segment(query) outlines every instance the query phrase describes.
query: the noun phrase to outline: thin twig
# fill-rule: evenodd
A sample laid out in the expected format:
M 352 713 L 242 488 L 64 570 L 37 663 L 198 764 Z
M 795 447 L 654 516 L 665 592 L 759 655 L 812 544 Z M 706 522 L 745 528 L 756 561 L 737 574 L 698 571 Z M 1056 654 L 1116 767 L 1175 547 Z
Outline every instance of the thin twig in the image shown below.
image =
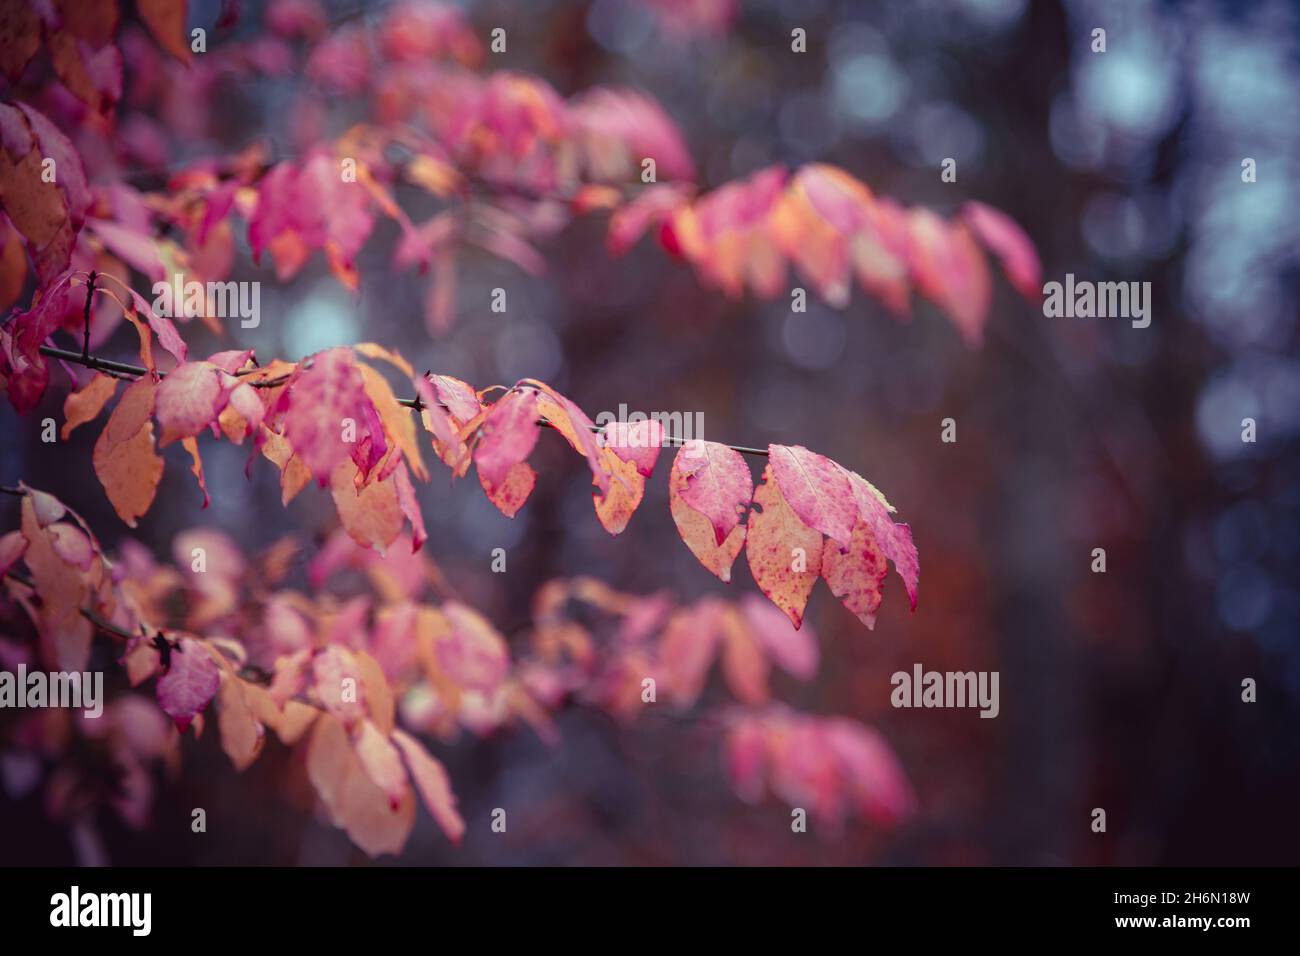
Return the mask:
M 84 363 L 93 368 L 89 351 L 91 313 L 92 301 L 98 274 L 95 270 L 91 270 L 89 274 L 83 313 L 83 350 L 81 358 Z
M 149 370 L 140 366 L 103 359 L 93 356 L 83 356 L 71 351 L 51 346 L 41 345 L 40 352 L 45 355 L 84 365 L 86 367 L 139 377 L 149 374 Z M 730 448 L 742 454 L 765 457 L 769 456 L 769 450 L 745 446 L 725 444 Z M 267 380 L 247 383 L 257 388 L 268 388 L 280 386 L 288 379 L 291 373 Z M 692 440 L 670 435 L 665 435 L 660 439 L 664 447 L 682 447 Z M 426 407 L 420 398 L 399 398 L 397 403 L 417 411 Z M 594 433 L 601 433 L 604 427 L 593 424 L 586 426 Z M 552 423 L 543 418 L 537 421 L 543 427 L 556 428 Z M 159 377 L 165 376 L 164 372 L 156 372 Z

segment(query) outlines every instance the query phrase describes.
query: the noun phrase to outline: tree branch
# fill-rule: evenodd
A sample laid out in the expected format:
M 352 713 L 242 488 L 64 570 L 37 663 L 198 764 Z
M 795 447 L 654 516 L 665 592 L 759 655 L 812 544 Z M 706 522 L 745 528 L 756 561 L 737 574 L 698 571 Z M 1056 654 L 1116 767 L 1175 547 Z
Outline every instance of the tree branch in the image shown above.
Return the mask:
M 149 374 L 149 370 L 143 367 L 82 354 L 52 346 L 42 345 L 39 350 L 44 355 L 81 365 L 93 369 L 121 375 L 131 375 L 138 378 Z M 770 454 L 767 449 L 721 443 L 740 453 L 753 456 L 766 457 Z M 288 374 L 273 379 L 246 383 L 256 388 L 268 388 L 280 386 L 289 378 Z M 665 447 L 682 447 L 691 440 L 676 436 L 664 435 L 661 440 Z M 419 398 L 399 398 L 397 403 L 417 411 L 425 406 Z M 537 424 L 554 429 L 553 424 L 543 418 Z M 589 429 L 598 434 L 603 431 L 603 427 L 592 424 Z M 164 372 L 157 372 L 160 377 L 165 376 Z

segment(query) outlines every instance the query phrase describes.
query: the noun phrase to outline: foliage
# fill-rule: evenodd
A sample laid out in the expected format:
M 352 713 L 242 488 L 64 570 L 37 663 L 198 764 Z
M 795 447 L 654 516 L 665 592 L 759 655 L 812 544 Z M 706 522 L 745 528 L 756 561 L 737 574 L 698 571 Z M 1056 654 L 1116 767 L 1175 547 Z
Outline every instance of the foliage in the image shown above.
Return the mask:
M 938 304 L 970 345 L 979 343 L 993 294 L 987 247 L 1020 292 L 1035 292 L 1038 258 L 1020 229 L 999 211 L 971 202 L 952 220 L 880 197 L 844 170 L 825 165 L 765 169 L 741 181 L 704 189 L 684 139 L 660 105 L 635 90 L 596 88 L 566 99 L 538 76 L 485 69 L 485 43 L 457 10 L 423 2 L 397 3 L 372 21 L 332 23 L 308 0 L 271 3 L 264 33 L 194 49 L 181 4 L 137 3 L 135 23 L 110 0 L 91 4 L 13 4 L 0 28 L 13 103 L 0 103 L 0 308 L 24 301 L 0 330 L 0 377 L 13 408 L 30 413 L 62 367 L 69 379 L 62 438 L 106 414 L 91 465 L 117 515 L 130 527 L 153 506 L 165 466 L 159 449 L 179 441 L 207 505 L 201 438 L 229 441 L 276 466 L 285 505 L 313 483 L 328 490 L 342 527 L 310 561 L 311 594 L 285 584 L 298 544 L 288 539 L 251 560 L 222 532 L 198 528 L 176 536 L 174 567 L 129 541 L 110 557 L 78 514 L 50 495 L 21 485 L 21 526 L 0 538 L 6 661 L 80 672 L 91 664 L 96 635 L 111 641 L 128 683 L 99 721 L 58 714 L 26 720 L 12 739 L 45 776 L 50 812 L 83 828 L 101 803 L 143 827 L 153 797 L 152 766 L 177 760 L 177 738 L 213 722 L 235 768 L 250 767 L 271 735 L 305 750 L 306 772 L 329 819 L 371 855 L 402 850 L 420 799 L 451 841 L 466 830 L 447 772 L 424 742 L 524 723 L 554 742 L 553 712 L 578 702 L 631 720 L 643 707 L 647 676 L 673 708 L 695 708 L 715 659 L 736 702 L 719 711 L 727 766 L 738 795 L 753 800 L 767 790 L 834 826 L 851 813 L 889 824 L 905 815 L 913 798 L 896 760 L 875 733 L 850 721 L 799 714 L 773 702 L 767 678 L 773 664 L 800 681 L 813 678 L 820 654 L 802 615 L 817 579 L 871 628 L 892 562 L 915 610 L 920 567 L 910 531 L 881 493 L 858 473 L 799 445 L 770 444 L 758 486 L 741 450 L 712 440 L 680 442 L 650 424 L 600 428 L 572 401 L 540 380 L 477 388 L 448 374 L 419 373 L 396 351 L 374 343 L 329 348 L 297 361 L 267 360 L 238 347 L 193 359 L 186 340 L 193 320 L 225 335 L 210 293 L 169 317 L 135 289 L 179 274 L 208 287 L 231 276 L 240 237 L 287 284 L 318 251 L 348 290 L 361 287 L 358 257 L 383 216 L 399 227 L 391 268 L 430 275 L 425 320 L 432 335 L 453 323 L 457 250 L 471 243 L 532 273 L 545 269 L 537 243 L 579 217 L 607 215 L 609 252 L 619 255 L 648 233 L 726 295 L 783 296 L 790 269 L 832 306 L 846 306 L 853 283 L 903 316 L 916 293 Z M 617 536 L 638 510 L 662 448 L 679 445 L 667 473 L 671 518 L 688 549 L 724 583 L 742 550 L 763 594 L 679 606 L 666 595 L 630 596 L 589 579 L 553 580 L 536 595 L 532 628 L 508 637 L 446 587 L 428 550 L 414 483 L 430 481 L 426 449 L 458 479 L 472 468 L 487 498 L 513 518 L 540 480 L 528 460 L 545 430 L 556 431 L 591 470 L 596 520 Z M 305 77 L 296 95 L 295 155 L 275 158 L 264 145 L 197 159 L 177 158 L 209 130 L 209 102 L 225 76 Z M 137 335 L 139 366 L 94 355 L 124 321 Z M 368 121 L 330 132 L 321 94 L 361 104 Z M 369 587 L 349 597 L 328 588 L 343 570 L 361 571 Z M 417 223 L 406 210 L 412 192 L 437 210 Z M 140 691 L 149 681 L 168 728 Z

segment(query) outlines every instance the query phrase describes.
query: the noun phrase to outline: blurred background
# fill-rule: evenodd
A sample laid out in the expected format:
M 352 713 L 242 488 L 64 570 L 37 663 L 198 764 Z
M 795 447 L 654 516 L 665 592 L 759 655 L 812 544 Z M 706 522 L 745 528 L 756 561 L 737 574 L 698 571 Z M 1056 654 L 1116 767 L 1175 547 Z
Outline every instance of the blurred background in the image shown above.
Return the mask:
M 541 75 L 565 97 L 596 84 L 629 85 L 652 93 L 683 130 L 706 189 L 776 163 L 837 163 L 881 194 L 950 214 L 967 198 L 988 202 L 1015 217 L 1039 247 L 1046 280 L 1150 281 L 1151 327 L 1104 319 L 1047 319 L 999 279 L 984 348 L 973 351 L 928 303 L 902 324 L 859 292 L 846 309 L 726 299 L 649 241 L 613 261 L 604 252 L 604 221 L 581 219 L 541 245 L 548 271 L 538 277 L 472 248 L 459 257 L 457 322 L 435 339 L 422 322 L 422 283 L 388 267 L 398 230 L 385 219 L 362 254 L 360 296 L 342 289 L 319 256 L 288 286 L 241 253 L 233 279 L 262 279 L 262 325 L 238 344 L 292 360 L 326 346 L 370 340 L 396 346 L 415 364 L 483 385 L 530 376 L 552 383 L 587 411 L 676 409 L 702 412 L 706 438 L 748 445 L 803 444 L 855 469 L 882 489 L 913 529 L 921 558 L 920 608 L 912 615 L 893 575 L 875 631 L 869 632 L 820 585 L 808 608 L 824 657 L 817 680 L 776 684 L 787 700 L 812 713 L 851 716 L 877 728 L 895 749 L 919 796 L 916 816 L 891 833 L 855 821 L 836 834 L 792 834 L 784 804 L 744 805 L 733 796 L 708 727 L 650 713 L 625 730 L 599 711 L 576 706 L 558 715 L 562 744 L 551 750 L 526 729 L 441 747 L 470 829 L 456 850 L 423 814 L 399 864 L 1293 864 L 1300 859 L 1300 590 L 1300 351 L 1296 350 L 1300 241 L 1300 6 L 1290 3 L 1029 2 L 1025 0 L 900 0 L 878 3 L 594 0 L 588 3 L 477 3 L 465 9 L 478 34 L 507 29 L 510 67 Z M 451 485 L 443 469 L 419 490 L 433 557 L 461 592 L 506 631 L 527 624 L 532 593 L 549 578 L 591 573 L 623 591 L 737 595 L 755 589 L 742 560 L 729 587 L 700 568 L 669 522 L 664 458 L 628 531 L 612 540 L 590 516 L 590 474 L 556 436 L 542 436 L 536 493 L 513 522 L 496 511 L 472 481 Z M 367 864 L 345 835 L 305 813 L 311 794 L 284 792 L 286 751 L 276 748 L 239 776 L 210 734 L 185 748 L 185 774 L 162 785 L 151 828 L 137 833 L 106 819 L 104 841 L 114 864 Z M 176 446 L 156 504 L 135 535 L 162 556 L 179 529 L 216 525 L 254 552 L 290 530 L 323 537 L 335 522 L 325 494 L 311 490 L 281 509 L 276 470 L 257 463 L 245 478 L 246 451 L 214 441 L 203 448 L 212 503 L 205 513 Z M 123 529 L 89 470 L 94 428 L 44 447 L 33 419 L 60 413 L 53 394 L 29 419 L 0 405 L 0 481 L 49 489 L 85 515 L 110 548 Z M 290 156 L 294 78 L 225 78 L 212 106 L 211 138 L 190 144 L 196 157 L 267 140 Z M 889 675 L 919 662 L 928 670 L 998 670 L 1002 712 L 892 709 Z M 74 849 L 33 798 L 0 797 L 0 844 L 11 863 L 71 863 Z M 193 806 L 204 806 L 220 840 L 175 841 Z M 231 36 L 256 35 L 262 5 L 246 1 Z M 365 118 L 322 99 L 331 129 Z M 340 23 L 383 10 L 326 3 Z M 489 832 L 492 807 L 512 808 L 508 835 Z M 195 3 L 190 24 L 216 23 L 221 5 Z M 493 548 L 508 549 L 510 573 L 488 574 Z M 507 314 L 486 309 L 492 287 L 509 290 Z M 792 28 L 807 30 L 808 52 L 790 53 Z M 0 500 L 5 529 L 17 525 L 17 501 Z M 1089 829 L 1095 807 L 1107 810 L 1107 834 Z M 957 182 L 940 181 L 940 162 L 956 158 Z M 1258 682 L 1258 702 L 1242 703 L 1242 679 Z M 956 420 L 957 442 L 940 442 L 943 418 Z M 1242 183 L 1242 159 L 1255 159 L 1258 181 Z M 1090 571 L 1096 547 L 1106 549 L 1107 572 Z M 1241 441 L 1245 417 L 1257 421 L 1257 441 Z M 1096 27 L 1106 29 L 1106 53 L 1091 52 Z M 121 332 L 105 353 L 130 355 Z

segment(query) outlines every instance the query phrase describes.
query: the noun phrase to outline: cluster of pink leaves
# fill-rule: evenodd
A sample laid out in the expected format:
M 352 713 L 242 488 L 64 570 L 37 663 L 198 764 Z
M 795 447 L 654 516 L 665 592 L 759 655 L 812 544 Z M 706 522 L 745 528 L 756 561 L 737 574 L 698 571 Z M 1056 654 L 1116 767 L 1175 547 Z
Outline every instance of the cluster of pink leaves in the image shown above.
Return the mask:
M 898 316 L 908 316 L 913 289 L 943 309 L 969 344 L 979 345 L 992 303 L 992 277 L 981 244 L 998 258 L 1011 284 L 1031 301 L 1039 294 L 1041 267 L 1032 243 L 1008 216 L 986 205 L 969 201 L 956 219 L 948 220 L 925 208 L 906 209 L 888 198 L 875 196 L 867 186 L 838 167 L 811 163 L 793 173 L 777 165 L 694 199 L 691 188 L 675 184 L 654 185 L 612 214 L 608 244 L 615 255 L 624 251 L 657 224 L 662 245 L 693 264 L 703 282 L 737 298 L 747 289 L 766 299 L 786 293 L 788 263 L 828 304 L 846 306 L 854 280 Z
M 17 410 L 31 410 L 49 386 L 51 366 L 40 350 L 61 329 L 80 335 L 87 272 L 101 274 L 90 309 L 92 346 L 125 320 L 137 331 L 144 374 L 132 380 L 98 371 L 66 397 L 64 435 L 98 417 L 122 389 L 94 448 L 93 465 L 117 514 L 130 525 L 150 509 L 165 465 L 157 448 L 179 441 L 207 502 L 199 438 L 206 432 L 246 446 L 278 467 L 285 503 L 313 481 L 329 489 L 344 529 L 312 567 L 321 582 L 341 563 L 365 567 L 391 600 L 426 536 L 412 481 L 428 479 L 422 446 L 461 477 L 474 465 L 481 488 L 506 516 L 517 514 L 539 479 L 528 461 L 546 422 L 588 463 L 598 521 L 618 535 L 639 506 L 662 444 L 653 423 L 597 431 L 577 405 L 543 383 L 525 379 L 495 399 L 450 376 L 416 375 L 403 357 L 371 343 L 258 366 L 252 351 L 230 350 L 192 361 L 176 326 L 131 289 L 133 273 L 155 282 L 178 272 L 197 282 L 225 279 L 235 266 L 235 216 L 244 219 L 254 257 L 270 256 L 280 280 L 293 279 L 317 251 L 349 289 L 361 282 L 355 263 L 380 214 L 401 226 L 394 265 L 430 272 L 428 321 L 441 330 L 454 314 L 456 245 L 470 241 L 535 273 L 546 265 L 532 242 L 586 213 L 610 213 L 609 248 L 619 254 L 655 226 L 662 244 L 727 294 L 782 295 L 790 267 L 828 303 L 845 305 L 853 283 L 903 315 L 914 291 L 940 305 L 969 342 L 979 342 L 992 299 L 988 249 L 1020 292 L 1036 293 L 1040 267 L 1031 243 L 1007 216 L 971 202 L 953 220 L 895 204 L 836 167 L 775 168 L 701 194 L 683 137 L 657 103 L 636 91 L 597 88 L 566 100 L 541 79 L 509 70 L 483 74 L 484 43 L 455 8 L 407 0 L 369 21 L 332 28 L 315 0 L 280 0 L 267 7 L 268 34 L 246 42 L 211 37 L 212 52 L 190 58 L 184 4 L 136 3 L 135 12 L 155 40 L 126 25 L 114 0 L 88 4 L 18 2 L 0 22 L 0 69 L 23 102 L 0 106 L 0 308 L 15 303 L 34 280 L 33 304 L 0 327 L 0 381 Z M 290 596 L 267 600 L 265 620 L 250 621 L 251 643 L 197 635 L 249 604 L 222 574 L 182 576 L 181 585 L 204 613 L 158 647 L 145 637 L 167 617 L 148 597 L 168 592 L 169 576 L 138 555 L 110 565 L 81 519 L 44 495 L 27 493 L 22 529 L 0 539 L 0 563 L 27 562 L 36 592 L 9 580 L 9 592 L 37 622 L 42 658 L 72 670 L 88 654 L 93 630 L 84 608 L 137 634 L 126 657 L 134 681 L 157 678 L 161 706 L 183 727 L 217 697 L 221 739 L 238 766 L 255 758 L 268 727 L 288 742 L 310 732 L 312 779 L 335 821 L 371 852 L 402 845 L 417 791 L 451 836 L 459 825 L 440 766 L 395 724 L 394 688 L 420 675 L 405 724 L 423 732 L 490 728 L 518 716 L 548 735 L 543 703 L 572 694 L 626 715 L 638 668 L 654 667 L 671 702 L 689 707 L 716 661 L 744 711 L 729 725 L 734 785 L 747 798 L 763 789 L 811 803 L 826 821 L 855 810 L 883 820 L 908 806 L 906 787 L 870 733 L 772 708 L 767 679 L 771 664 L 802 680 L 816 667 L 816 645 L 799 624 L 818 578 L 867 626 L 873 624 L 891 561 L 915 606 L 919 567 L 909 529 L 863 477 L 803 447 L 773 445 L 758 488 L 743 457 L 721 444 L 694 441 L 678 451 L 668 474 L 671 515 L 687 547 L 723 582 L 743 548 L 754 579 L 784 616 L 751 596 L 735 606 L 713 599 L 664 613 L 662 632 L 646 624 L 664 602 L 611 597 L 622 625 L 609 654 L 596 659 L 570 622 L 539 613 L 538 658 L 514 677 L 505 644 L 482 616 L 455 601 L 378 609 L 366 629 L 368 605 L 319 607 Z M 121 179 L 136 164 L 169 165 L 178 141 L 206 134 L 207 101 L 227 78 L 298 74 L 309 80 L 295 105 L 298 159 L 270 162 L 261 148 L 179 169 L 161 191 L 138 191 Z M 155 735 L 129 715 L 105 732 L 139 769 L 164 756 Z M 367 99 L 374 122 L 328 136 L 320 90 Z M 735 15 L 729 4 L 655 4 L 664 19 L 716 33 Z M 407 186 L 430 194 L 448 207 L 415 224 L 396 199 Z M 328 696 L 345 675 L 363 688 L 359 703 Z M 388 381 L 394 369 L 418 401 L 415 415 Z M 666 181 L 643 189 L 637 181 L 646 157 Z M 269 686 L 247 677 L 250 665 L 271 675 Z M 123 62 L 133 71 L 123 99 Z
M 286 504 L 313 480 L 329 490 L 343 526 L 360 545 L 384 551 L 409 523 L 415 549 L 427 537 L 411 480 L 428 481 L 419 426 L 437 458 L 461 478 L 473 464 L 484 493 L 503 514 L 513 518 L 529 497 L 538 479 L 528 460 L 547 424 L 583 458 L 592 474 L 594 511 L 604 529 L 620 535 L 638 509 L 666 438 L 655 420 L 600 430 L 574 402 L 541 381 L 522 380 L 493 402 L 458 378 L 416 373 L 402 356 L 372 343 L 328 349 L 297 363 L 278 361 L 259 366 L 251 349 L 222 352 L 194 361 L 171 321 L 156 315 L 142 298 L 102 287 L 94 293 L 113 296 L 138 331 L 144 375 L 126 384 L 95 445 L 93 467 L 118 515 L 131 526 L 150 509 L 165 467 L 156 447 L 180 440 L 207 503 L 199 436 L 205 433 L 249 446 L 280 469 L 282 498 Z M 892 519 L 893 506 L 863 477 L 802 446 L 773 445 L 758 489 L 743 455 L 721 443 L 693 440 L 677 449 L 668 477 L 671 515 L 683 541 L 706 568 L 725 583 L 742 548 L 756 583 L 798 628 L 818 577 L 870 628 L 881 602 L 888 560 L 897 568 L 915 608 L 919 569 L 910 529 Z M 58 327 L 74 289 L 85 299 L 83 277 L 67 273 L 34 306 L 0 330 L 0 372 L 12 403 L 22 412 L 35 406 L 50 379 L 48 365 L 38 346 Z M 67 396 L 64 435 L 98 417 L 119 389 L 119 378 L 99 372 Z M 415 396 L 418 415 L 401 402 L 375 362 L 394 370 Z M 178 363 L 163 375 L 155 361 L 154 339 Z
M 109 560 L 81 518 L 47 493 L 23 487 L 22 527 L 0 538 L 0 573 L 6 574 L 6 601 L 26 611 L 40 639 L 35 650 L 6 638 L 0 645 L 8 663 L 25 662 L 76 672 L 88 666 L 93 626 L 120 637 L 120 660 L 133 687 L 153 680 L 158 708 L 172 719 L 178 732 L 204 732 L 204 713 L 215 699 L 220 744 L 240 771 L 260 755 L 269 729 L 288 746 L 304 740 L 307 774 L 331 820 L 368 853 L 399 852 L 410 832 L 417 793 L 449 838 L 457 842 L 465 829 L 444 768 L 417 739 L 397 726 L 395 686 L 404 679 L 417 645 L 425 667 L 442 681 L 445 708 L 454 713 L 459 706 L 451 691 L 497 693 L 507 679 L 508 655 L 503 639 L 479 615 L 451 601 L 440 607 L 410 603 L 424 583 L 410 573 L 428 571 L 405 551 L 408 568 L 397 567 L 383 578 L 390 601 L 376 612 L 371 632 L 368 598 L 341 602 L 326 594 L 313 599 L 290 589 L 273 590 L 287 574 L 298 545 L 280 541 L 251 567 L 234 543 L 217 531 L 195 530 L 175 539 L 177 568 L 159 564 L 141 546 L 128 542 L 118 560 Z M 149 760 L 174 756 L 174 739 L 141 711 L 139 695 L 125 695 L 108 707 L 107 720 L 35 715 L 16 738 L 55 760 L 47 798 L 57 818 L 83 817 L 91 808 L 79 802 L 74 811 L 58 812 L 66 777 L 76 782 L 86 769 L 59 762 L 72 732 L 107 741 L 125 776 L 125 788 L 110 786 L 111 803 L 131 825 L 144 826 L 152 797 Z M 396 634 L 391 619 L 405 610 L 420 613 L 423 644 Z M 182 621 L 173 627 L 174 606 L 184 606 Z M 31 578 L 10 573 L 25 565 Z M 17 633 L 17 621 L 10 620 L 5 630 Z M 87 799 L 102 788 L 85 787 Z
M 908 816 L 915 802 L 908 782 L 887 744 L 871 729 L 849 719 L 800 714 L 773 701 L 769 683 L 776 669 L 799 681 L 811 681 L 819 667 L 819 646 L 809 627 L 797 631 L 780 612 L 751 594 L 734 603 L 711 597 L 680 607 L 665 593 L 639 597 L 615 591 L 595 579 L 581 578 L 551 581 L 537 592 L 533 604 L 532 658 L 520 665 L 520 680 L 548 706 L 567 693 L 601 707 L 626 722 L 646 713 L 646 676 L 654 676 L 656 704 L 680 710 L 692 708 L 703 695 L 715 664 L 737 704 L 721 710 L 726 772 L 738 797 L 753 803 L 769 792 L 792 806 L 804 807 L 832 832 L 849 816 L 860 816 L 887 827 Z M 576 609 L 599 611 L 599 620 L 589 625 Z
M 484 73 L 485 44 L 457 9 L 423 0 L 396 3 L 375 18 L 332 27 L 314 0 L 281 0 L 267 8 L 267 32 L 253 40 L 220 40 L 203 56 L 189 57 L 184 40 L 184 5 L 165 23 L 144 15 L 170 59 L 137 33 L 121 33 L 134 76 L 120 129 L 110 121 L 117 97 L 95 101 L 45 96 L 39 103 L 72 132 L 76 147 L 32 106 L 3 107 L 0 128 L 0 197 L 9 216 L 0 218 L 0 308 L 15 301 L 23 288 L 25 244 L 44 283 L 67 268 L 96 269 L 128 282 L 131 269 L 153 282 L 178 272 L 197 282 L 225 280 L 234 265 L 236 214 L 245 220 L 254 258 L 269 255 L 282 282 L 293 278 L 318 250 L 348 289 L 359 287 L 356 259 L 382 213 L 402 228 L 393 265 L 431 274 L 424 301 L 430 330 L 443 332 L 455 318 L 457 250 L 468 242 L 535 274 L 546 268 L 535 244 L 580 214 L 610 213 L 609 248 L 619 254 L 654 224 L 665 247 L 688 261 L 706 285 L 772 298 L 786 292 L 790 264 L 813 290 L 838 308 L 847 304 L 853 281 L 899 316 L 908 314 L 912 290 L 938 304 L 972 345 L 979 342 L 991 307 L 992 281 L 981 245 L 996 254 L 1017 290 L 1036 295 L 1040 270 L 1033 246 L 1010 218 L 982 204 L 968 203 L 953 221 L 925 209 L 904 209 L 840 169 L 816 163 L 791 172 L 779 166 L 699 195 L 691 155 L 677 127 L 654 100 L 632 89 L 594 88 L 566 100 L 541 78 L 509 70 Z M 190 142 L 206 133 L 206 106 L 224 78 L 306 76 L 292 111 L 298 157 L 271 163 L 258 146 L 223 161 L 194 163 L 170 176 L 166 190 L 141 193 L 119 178 L 133 164 L 168 166 L 174 149 L 167 136 Z M 116 4 L 107 0 L 98 18 L 42 20 L 32 5 L 12 28 L 74 38 L 76 50 L 112 53 L 121 86 Z M 372 121 L 335 135 L 327 129 L 323 93 L 364 99 Z M 398 202 L 399 186 L 431 193 L 445 207 L 416 224 Z M 725 23 L 729 11 L 677 9 L 667 3 L 660 12 L 671 21 Z M 5 67 L 11 77 L 31 75 L 39 61 L 25 38 Z M 107 306 L 96 314 L 95 341 L 103 339 L 122 314 Z M 58 185 L 40 179 L 42 157 L 59 158 Z M 644 159 L 654 159 L 660 183 L 644 188 L 640 180 Z M 87 188 L 79 154 L 86 155 L 103 184 Z M 142 157 L 139 144 L 157 144 Z
M 122 15 L 117 0 L 16 0 L 5 5 L 5 15 L 0 20 L 0 72 L 10 83 L 19 84 L 42 50 L 48 55 L 48 62 L 63 90 L 95 114 L 111 112 L 122 96 L 124 56 L 115 41 Z M 169 0 L 135 0 L 135 12 L 160 46 L 180 61 L 187 62 L 190 56 L 186 3 Z
M 137 829 L 147 824 L 154 793 L 153 766 L 179 767 L 178 735 L 201 734 L 213 719 L 222 748 L 240 772 L 257 760 L 271 735 L 304 751 L 303 766 L 329 820 L 369 854 L 401 852 L 412 828 L 417 796 L 453 843 L 466 829 L 446 771 L 415 734 L 451 740 L 464 731 L 484 736 L 522 720 L 550 744 L 559 739 L 549 714 L 572 700 L 599 706 L 627 721 L 636 714 L 643 677 L 653 674 L 671 706 L 689 708 L 700 697 L 715 655 L 734 697 L 744 706 L 728 709 L 724 721 L 730 754 L 748 727 L 769 727 L 784 711 L 771 705 L 767 674 L 772 663 L 802 681 L 816 674 L 819 649 L 810 631 L 797 632 L 773 608 L 750 597 L 736 606 L 712 597 L 680 609 L 664 594 L 640 597 L 618 593 L 591 579 L 554 580 L 537 592 L 534 627 L 521 660 L 487 619 L 451 595 L 432 603 L 426 593 L 445 588 L 441 573 L 423 553 L 401 546 L 381 556 L 339 532 L 314 556 L 306 570 L 311 594 L 286 585 L 300 552 L 296 540 L 284 538 L 250 561 L 224 533 L 206 528 L 184 532 L 173 541 L 175 565 L 159 563 L 145 548 L 128 540 L 115 560 L 108 557 L 80 516 L 49 494 L 23 486 L 21 527 L 0 537 L 6 633 L 19 636 L 25 616 L 38 640 L 0 639 L 4 664 L 82 670 L 88 664 L 94 628 L 117 639 L 117 656 L 133 689 L 152 683 L 157 710 L 137 691 L 116 696 L 97 720 L 59 710 L 23 718 L 0 762 L 8 790 L 22 793 L 46 777 L 46 801 L 52 815 L 89 840 L 101 800 Z M 768 746 L 762 761 L 775 795 L 804 806 L 833 827 L 850 811 L 890 825 L 909 809 L 908 787 L 893 757 L 871 731 L 848 720 L 807 717 L 803 726 L 845 763 L 841 776 L 812 775 L 803 763 L 810 753 Z M 598 609 L 615 626 L 604 643 L 567 612 L 577 602 Z M 754 757 L 742 766 L 732 754 L 726 766 L 741 797 L 756 799 Z M 325 585 L 348 570 L 364 575 L 370 587 L 351 597 L 335 597 Z M 78 759 L 77 736 L 93 742 L 112 759 L 108 766 Z

